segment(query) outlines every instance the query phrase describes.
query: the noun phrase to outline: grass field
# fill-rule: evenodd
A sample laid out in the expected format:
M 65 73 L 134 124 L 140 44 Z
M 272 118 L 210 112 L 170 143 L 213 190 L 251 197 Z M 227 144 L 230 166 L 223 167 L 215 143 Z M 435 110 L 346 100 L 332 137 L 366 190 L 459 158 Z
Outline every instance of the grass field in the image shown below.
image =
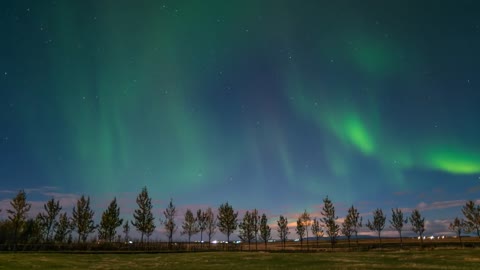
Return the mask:
M 0 253 L 0 269 L 480 269 L 480 249 L 440 249 L 421 251 L 417 250 L 401 251 L 336 252 L 288 253 L 274 252 L 270 253 L 262 252 L 218 252 L 174 253 L 105 254 L 31 253 Z

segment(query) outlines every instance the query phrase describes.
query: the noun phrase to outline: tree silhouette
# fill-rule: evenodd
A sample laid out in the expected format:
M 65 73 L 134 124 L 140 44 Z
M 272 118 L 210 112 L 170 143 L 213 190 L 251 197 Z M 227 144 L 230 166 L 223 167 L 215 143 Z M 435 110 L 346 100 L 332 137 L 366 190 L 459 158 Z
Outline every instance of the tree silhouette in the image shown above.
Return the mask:
M 260 228 L 260 217 L 257 209 L 253 209 L 251 214 L 252 216 L 253 228 L 254 232 L 255 248 L 257 251 L 258 249 L 258 235 Z
M 463 213 L 465 217 L 465 221 L 469 232 L 476 231 L 477 236 L 480 238 L 480 205 L 475 205 L 475 201 L 469 200 L 466 204 L 462 209 L 462 213 Z
M 373 212 L 373 222 L 371 223 L 369 219 L 366 225 L 370 230 L 375 231 L 377 232 L 380 244 L 381 246 L 381 232 L 384 228 L 386 219 L 386 217 L 383 213 L 382 209 L 378 208 Z
M 260 233 L 260 237 L 264 243 L 265 247 L 265 250 L 267 250 L 267 243 L 271 238 L 271 229 L 268 224 L 268 220 L 265 214 L 262 214 L 260 221 L 260 225 L 259 227 Z
M 324 205 L 321 213 L 324 217 L 322 219 L 325 229 L 326 234 L 329 236 L 331 244 L 331 248 L 333 249 L 336 242 L 336 240 L 339 234 L 340 228 L 336 221 L 338 218 L 335 214 L 335 209 L 333 204 L 329 198 L 327 197 L 323 199 Z
M 133 216 L 134 220 L 130 222 L 141 234 L 141 243 L 143 243 L 144 235 L 150 236 L 156 227 L 154 223 L 154 219 L 152 211 L 153 205 L 152 207 L 151 199 L 148 194 L 147 188 L 143 186 L 143 188 L 139 195 L 137 196 L 136 201 L 138 208 L 134 210 Z
M 301 221 L 303 225 L 304 229 L 305 228 L 306 235 L 307 247 L 308 250 L 309 246 L 309 237 L 308 233 L 311 220 L 310 214 L 305 209 L 303 214 L 301 216 Z
M 459 219 L 457 216 L 451 224 L 450 222 L 449 229 L 453 231 L 454 231 L 459 239 L 460 243 L 462 246 L 463 248 L 463 244 L 461 234 L 467 229 L 467 225 L 465 221 L 463 219 Z
M 242 220 L 239 225 L 240 232 L 239 237 L 242 241 L 247 242 L 249 247 L 249 251 L 251 248 L 251 242 L 255 237 L 255 232 L 254 215 L 253 211 L 251 214 L 249 211 L 246 211 Z
M 112 242 L 116 234 L 117 228 L 121 226 L 124 220 L 120 218 L 120 209 L 117 204 L 115 197 L 110 203 L 108 207 L 102 214 L 101 220 L 99 228 L 99 238 L 109 242 Z
M 176 208 L 173 203 L 173 199 L 170 199 L 170 201 L 167 207 L 163 212 L 164 218 L 165 218 L 162 222 L 164 226 L 165 232 L 166 236 L 167 235 L 169 247 L 170 249 L 172 246 L 173 240 L 173 236 L 177 229 L 177 226 L 175 222 L 176 210 Z
M 45 239 L 48 243 L 51 239 L 51 235 L 55 232 L 55 230 L 58 224 L 57 219 L 57 217 L 62 209 L 62 208 L 59 201 L 55 201 L 53 197 L 43 206 L 45 211 L 46 212 L 39 213 L 37 217 L 38 219 L 43 232 L 45 233 Z
M 186 214 L 185 212 L 184 220 L 182 224 L 182 230 L 181 234 L 183 235 L 187 235 L 188 239 L 188 244 L 190 244 L 191 240 L 191 236 L 199 232 L 198 223 L 197 225 L 197 220 L 190 209 L 187 209 Z
M 66 212 L 63 212 L 65 213 L 59 215 L 58 225 L 56 229 L 55 237 L 54 237 L 56 241 L 63 243 L 67 240 L 67 236 L 71 234 L 72 229 L 72 225 L 68 217 Z
M 412 226 L 412 231 L 417 234 L 419 235 L 421 242 L 422 248 L 423 246 L 423 234 L 425 230 L 425 221 L 423 217 L 422 217 L 420 213 L 416 208 L 412 213 L 409 219 Z
M 77 200 L 76 207 L 73 208 L 72 215 L 72 226 L 76 229 L 78 236 L 77 242 L 86 242 L 89 234 L 93 232 L 96 228 L 93 220 L 94 212 L 90 207 L 90 197 L 85 198 L 83 194 L 79 200 Z
M 299 240 L 301 244 L 301 250 L 303 247 L 303 239 L 305 235 L 306 228 L 302 218 L 301 216 L 297 219 L 296 226 L 296 233 L 299 237 Z
M 282 242 L 284 250 L 285 249 L 286 243 L 286 241 L 288 237 L 289 232 L 288 223 L 288 219 L 285 217 L 281 215 L 280 215 L 279 219 L 277 222 L 278 227 L 277 230 L 279 238 Z
M 358 231 L 362 226 L 362 217 L 360 217 L 360 215 L 357 209 L 352 205 L 348 210 L 347 218 L 349 219 L 349 222 L 351 226 L 351 231 L 356 234 L 355 235 L 356 240 L 356 244 L 358 247 Z
M 207 217 L 206 212 L 204 212 L 200 209 L 198 209 L 196 215 L 196 217 L 197 227 L 199 231 L 201 236 L 200 241 L 201 245 L 203 245 L 203 233 L 207 228 Z
M 408 219 L 406 216 L 405 219 L 402 210 L 398 208 L 394 209 L 392 207 L 392 220 L 389 221 L 391 225 L 391 228 L 396 230 L 399 234 L 401 247 L 403 246 L 402 235 L 402 233 L 403 225 L 408 223 Z
M 221 204 L 218 210 L 218 217 L 217 215 L 218 223 L 218 227 L 220 231 L 221 232 L 227 236 L 227 243 L 230 243 L 230 236 L 237 228 L 238 221 L 237 220 L 238 212 L 234 212 L 233 207 L 226 202 L 225 204 Z
M 342 223 L 341 232 L 347 239 L 349 248 L 351 247 L 350 240 L 351 237 L 353 233 L 353 224 L 348 214 Z
M 122 227 L 122 228 L 124 235 L 124 240 L 127 244 L 129 240 L 129 236 L 130 230 L 129 222 L 127 219 Z
M 211 244 L 211 240 L 214 235 L 215 235 L 217 227 L 217 220 L 211 208 L 209 207 L 208 207 L 205 213 L 206 219 L 206 232 L 208 237 L 209 247 Z
M 313 235 L 315 235 L 316 239 L 316 244 L 318 248 L 318 243 L 319 237 L 323 236 L 323 231 L 320 225 L 320 221 L 315 218 L 314 218 L 312 223 L 311 230 Z
M 12 209 L 7 209 L 8 218 L 11 222 L 13 226 L 14 236 L 13 234 L 14 244 L 14 249 L 16 249 L 17 239 L 19 231 L 23 228 L 27 217 L 27 214 L 31 207 L 31 204 L 26 202 L 26 194 L 24 190 L 20 190 L 14 198 L 10 202 Z

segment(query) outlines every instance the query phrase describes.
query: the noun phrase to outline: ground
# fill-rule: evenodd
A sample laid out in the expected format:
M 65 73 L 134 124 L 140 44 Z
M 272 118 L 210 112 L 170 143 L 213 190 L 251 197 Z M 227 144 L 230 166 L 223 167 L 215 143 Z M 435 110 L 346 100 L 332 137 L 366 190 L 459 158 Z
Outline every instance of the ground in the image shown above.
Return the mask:
M 466 249 L 413 250 L 405 251 L 322 252 L 301 253 L 265 252 L 201 252 L 179 253 L 147 253 L 133 254 L 93 253 L 86 254 L 52 253 L 0 253 L 0 269 L 135 269 L 478 269 L 480 265 L 480 250 L 476 248 Z

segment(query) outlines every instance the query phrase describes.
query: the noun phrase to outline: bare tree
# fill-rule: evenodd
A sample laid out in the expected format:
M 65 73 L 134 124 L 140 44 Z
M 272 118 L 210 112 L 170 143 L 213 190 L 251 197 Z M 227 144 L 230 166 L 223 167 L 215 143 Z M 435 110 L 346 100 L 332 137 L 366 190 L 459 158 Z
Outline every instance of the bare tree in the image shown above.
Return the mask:
M 250 249 L 251 242 L 255 237 L 255 230 L 254 232 L 255 227 L 253 218 L 254 214 L 255 213 L 251 213 L 247 210 L 241 222 L 240 221 L 239 227 L 240 231 L 239 238 L 243 241 L 248 243 L 249 251 Z
M 7 209 L 8 218 L 11 222 L 13 226 L 14 236 L 13 234 L 14 243 L 14 247 L 16 250 L 17 238 L 19 232 L 23 227 L 27 218 L 27 214 L 31 207 L 31 204 L 26 202 L 26 194 L 24 190 L 20 190 L 14 198 L 10 202 L 12 209 Z
M 76 207 L 73 208 L 72 215 L 72 226 L 76 229 L 78 236 L 77 242 L 86 242 L 89 234 L 93 232 L 96 228 L 93 220 L 94 212 L 90 207 L 90 198 L 82 195 L 78 201 L 77 199 Z
M 134 214 L 133 215 L 134 221 L 131 221 L 131 223 L 141 234 L 141 243 L 143 243 L 144 235 L 148 237 L 152 234 L 156 227 L 154 223 L 155 217 L 154 219 L 152 211 L 153 205 L 152 207 L 151 199 L 148 194 L 147 188 L 143 186 L 143 188 L 139 195 L 137 196 L 136 201 L 138 208 L 134 210 Z
M 117 228 L 121 226 L 124 220 L 120 218 L 120 209 L 116 201 L 115 197 L 110 203 L 108 207 L 102 214 L 99 230 L 99 238 L 109 242 L 112 242 L 116 234 Z
M 230 241 L 230 235 L 237 229 L 238 223 L 237 219 L 238 213 L 239 212 L 234 212 L 233 207 L 226 202 L 225 204 L 221 204 L 218 210 L 218 226 L 219 230 L 227 236 L 227 242 L 229 245 Z
M 296 232 L 296 233 L 299 237 L 299 240 L 301 244 L 301 250 L 303 247 L 303 241 L 305 234 L 306 228 L 301 216 L 297 219 Z
M 401 247 L 403 246 L 402 235 L 402 230 L 404 225 L 408 223 L 408 219 L 406 216 L 405 219 L 402 210 L 398 208 L 394 209 L 392 207 L 392 220 L 389 221 L 391 225 L 390 227 L 393 229 L 395 229 L 399 234 Z
M 416 208 L 412 213 L 409 219 L 412 226 L 412 231 L 419 235 L 421 242 L 422 248 L 423 246 L 423 234 L 425 230 L 425 221 L 423 217 L 422 217 L 420 213 Z
M 260 221 L 260 225 L 259 227 L 260 233 L 260 237 L 263 241 L 265 246 L 265 250 L 267 250 L 267 243 L 271 238 L 271 228 L 269 227 L 267 218 L 265 214 L 262 214 Z
M 315 218 L 314 217 L 311 228 L 312 233 L 316 238 L 316 244 L 318 248 L 318 243 L 319 237 L 323 236 L 323 231 L 320 225 L 320 222 Z
M 168 239 L 169 247 L 170 249 L 172 246 L 173 240 L 173 236 L 177 229 L 177 226 L 175 222 L 176 210 L 176 208 L 173 203 L 173 199 L 170 199 L 170 201 L 167 207 L 163 212 L 163 213 L 165 220 L 161 221 L 163 223 L 165 231 L 166 234 Z
M 205 214 L 206 218 L 206 231 L 208 238 L 209 247 L 210 247 L 212 238 L 216 232 L 217 224 L 217 220 L 211 208 L 210 207 L 206 210 Z
M 192 211 L 188 208 L 187 210 L 184 217 L 184 221 L 182 225 L 182 230 L 181 234 L 183 235 L 187 235 L 188 237 L 188 244 L 190 244 L 191 240 L 191 236 L 199 232 L 198 223 L 197 225 L 197 220 L 194 216 Z
M 289 231 L 288 224 L 288 219 L 285 217 L 281 215 L 280 215 L 279 219 L 277 222 L 278 228 L 277 230 L 280 241 L 281 240 L 283 244 L 283 245 L 284 250 L 286 245 L 286 241 L 288 238 Z
M 467 225 L 465 221 L 462 219 L 458 219 L 460 218 L 456 217 L 453 222 L 454 223 L 450 223 L 449 228 L 450 230 L 454 231 L 459 239 L 460 243 L 462 246 L 463 248 L 463 244 L 461 236 L 462 232 L 463 232 L 467 229 Z
M 371 223 L 369 219 L 366 225 L 370 230 L 375 231 L 377 232 L 380 244 L 381 246 L 381 232 L 384 228 L 386 219 L 386 217 L 383 213 L 382 209 L 378 208 L 373 212 L 373 222 Z
M 39 213 L 37 217 L 39 221 L 40 225 L 40 226 L 45 234 L 45 239 L 48 243 L 51 239 L 51 235 L 53 235 L 58 224 L 57 219 L 57 217 L 62 209 L 62 208 L 59 201 L 55 201 L 53 197 L 43 206 L 45 211 L 46 212 Z
M 331 248 L 333 249 L 336 242 L 336 240 L 339 234 L 340 228 L 338 224 L 337 225 L 336 220 L 339 217 L 335 215 L 335 209 L 333 204 L 329 198 L 327 197 L 323 199 L 324 205 L 321 213 L 324 217 L 322 219 L 326 232 L 330 239 L 331 244 Z
M 475 201 L 469 200 L 466 204 L 462 209 L 462 213 L 463 213 L 465 217 L 465 221 L 469 232 L 477 231 L 476 232 L 477 235 L 480 239 L 480 205 L 475 205 Z

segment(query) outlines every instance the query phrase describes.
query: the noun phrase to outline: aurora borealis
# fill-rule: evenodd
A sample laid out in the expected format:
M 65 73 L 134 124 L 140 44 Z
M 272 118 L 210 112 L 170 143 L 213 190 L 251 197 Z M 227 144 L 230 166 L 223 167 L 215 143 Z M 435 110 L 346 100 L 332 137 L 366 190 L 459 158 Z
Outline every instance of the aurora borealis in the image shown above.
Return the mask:
M 164 203 L 171 197 L 180 205 L 218 205 L 227 200 L 240 209 L 258 207 L 272 214 L 299 212 L 306 208 L 313 212 L 327 194 L 343 209 L 354 202 L 365 214 L 382 205 L 387 213 L 391 207 L 413 208 L 420 205 L 480 198 L 480 16 L 480 3 L 473 1 L 218 1 L 72 1 L 1 1 L 0 6 L 0 56 L 0 181 L 3 191 L 53 186 L 59 192 L 91 195 L 93 199 L 129 194 L 131 201 L 145 184 L 154 198 Z M 446 219 L 461 214 L 458 205 L 426 213 L 427 218 Z M 0 200 L 11 195 L 0 192 Z

